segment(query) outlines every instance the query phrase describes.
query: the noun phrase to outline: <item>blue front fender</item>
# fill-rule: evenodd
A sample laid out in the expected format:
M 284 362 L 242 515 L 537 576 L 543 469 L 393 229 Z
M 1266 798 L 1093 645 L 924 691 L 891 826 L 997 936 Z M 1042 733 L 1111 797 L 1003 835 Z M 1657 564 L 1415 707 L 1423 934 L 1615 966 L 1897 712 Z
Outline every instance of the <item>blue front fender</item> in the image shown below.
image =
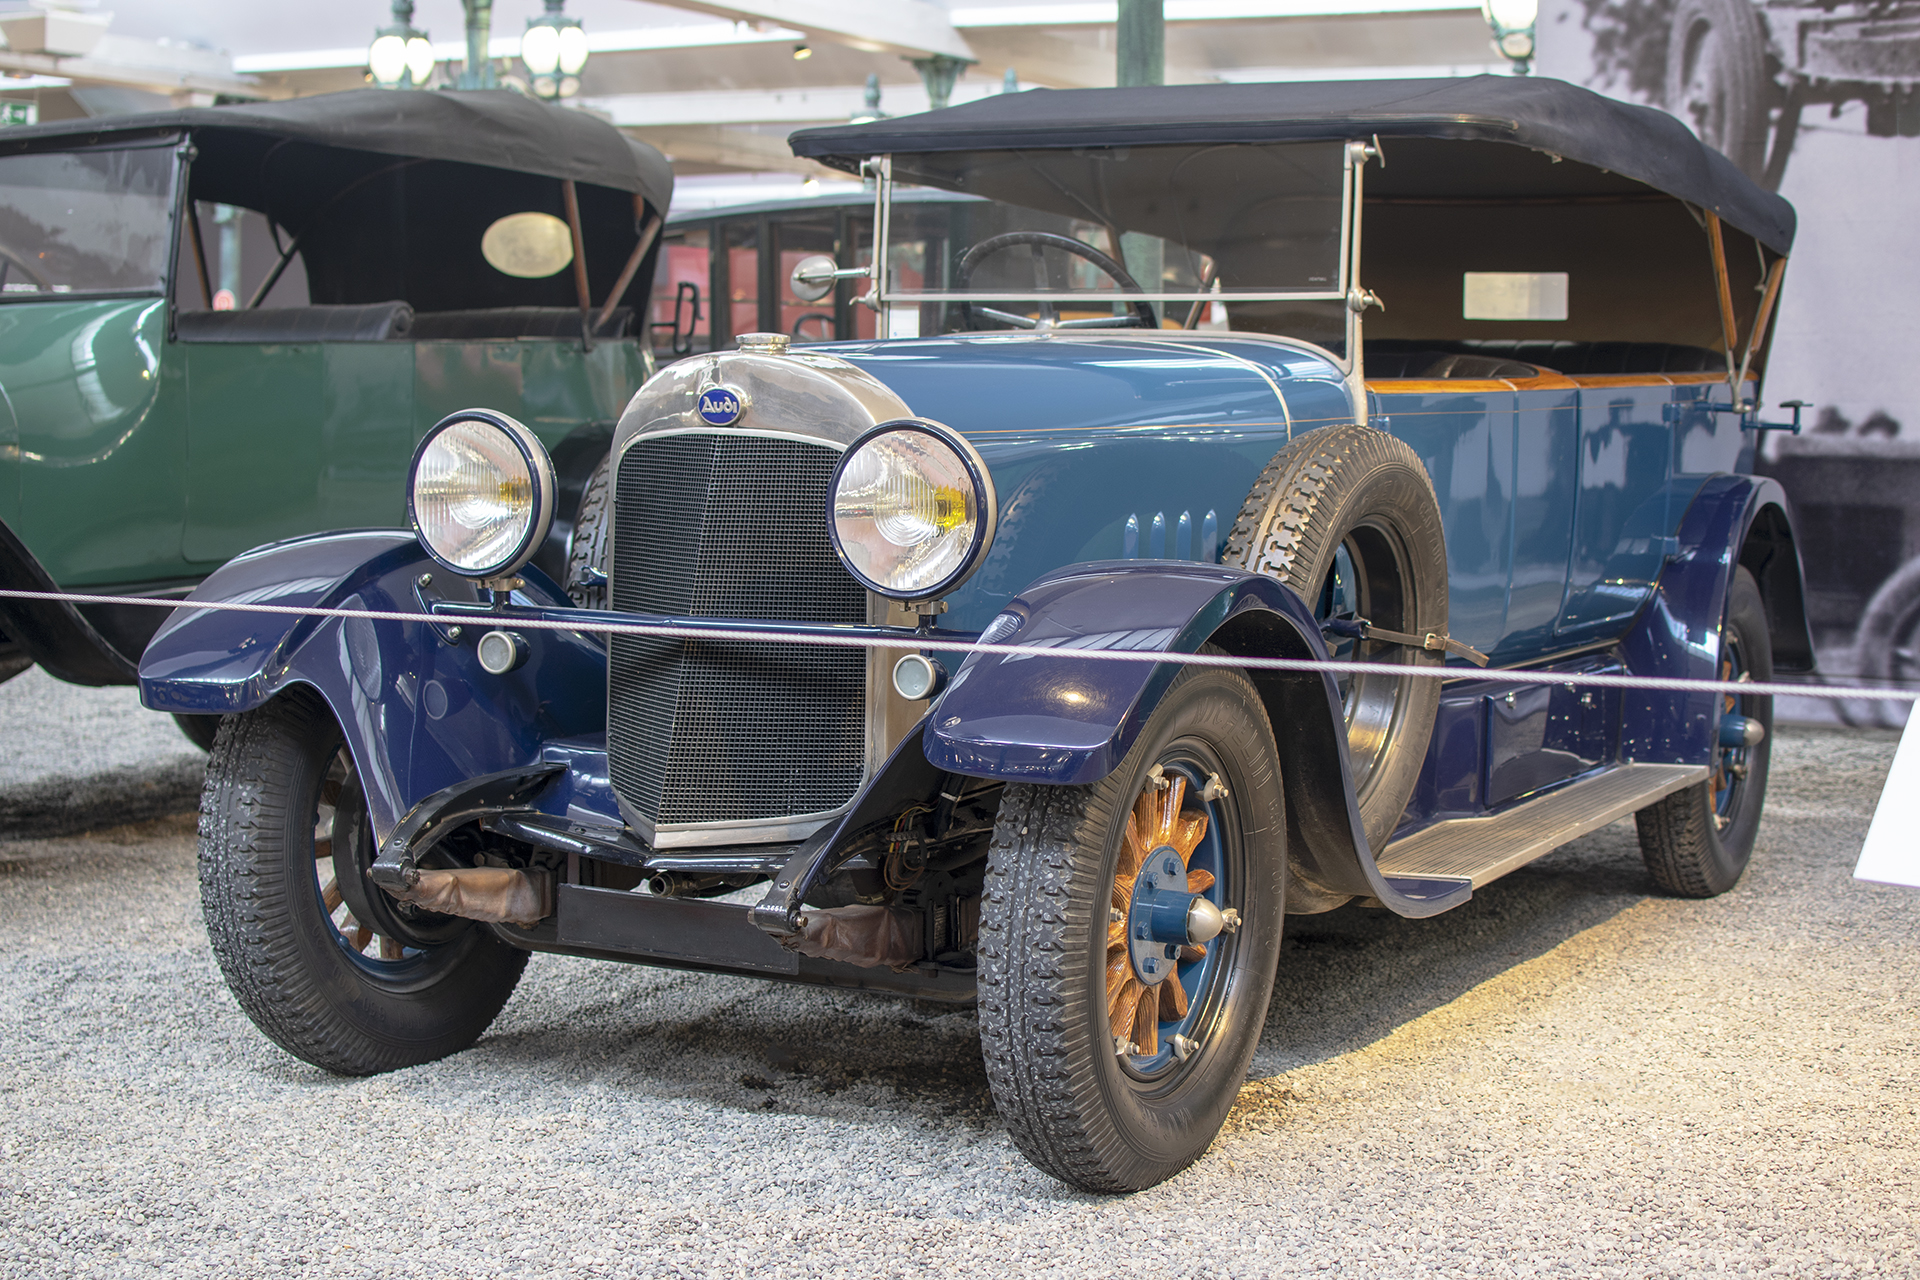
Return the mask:
M 1120 764 L 1178 672 L 1177 664 L 1076 658 L 1073 650 L 1102 649 L 1191 654 L 1209 644 L 1233 655 L 1324 660 L 1328 656 L 1316 621 L 1298 594 L 1269 578 L 1222 566 L 1184 562 L 1107 561 L 1071 566 L 1037 580 L 1006 607 L 982 636 L 983 642 L 1059 649 L 1062 656 L 971 654 L 930 714 L 922 745 L 928 760 L 938 769 L 977 777 L 1053 785 L 1086 785 L 1103 779 Z M 1451 908 L 1471 894 L 1467 882 L 1383 877 L 1367 844 L 1350 777 L 1341 697 L 1329 672 L 1250 672 L 1274 729 L 1286 795 L 1292 909 L 1321 910 L 1354 896 L 1375 898 L 1402 916 L 1426 916 Z
M 309 686 L 325 700 L 344 732 L 367 794 L 376 837 L 383 842 L 414 803 L 451 785 L 547 759 L 604 756 L 606 664 L 602 647 L 580 633 L 542 630 L 526 633 L 531 655 L 522 668 L 497 677 L 480 669 L 473 645 L 482 629 L 469 623 L 457 643 L 448 641 L 449 625 L 194 609 L 195 602 L 234 602 L 413 613 L 423 612 L 418 583 L 428 573 L 434 597 L 471 602 L 473 586 L 434 565 L 410 534 L 367 531 L 295 539 L 245 553 L 210 576 L 156 634 L 140 662 L 142 702 L 156 711 L 226 715 L 251 710 L 294 686 Z M 585 810 L 617 825 L 617 810 L 601 769 L 575 767 L 538 808 Z M 546 576 L 528 569 L 514 603 L 539 608 L 564 607 L 568 599 Z
M 1325 659 L 1327 655 L 1317 624 L 1296 593 L 1269 578 L 1226 567 L 1192 562 L 1128 560 L 1076 564 L 1041 577 L 1006 606 L 981 637 L 983 642 L 1059 649 L 1060 658 L 974 653 L 963 664 L 932 714 L 924 741 L 927 757 L 937 768 L 978 777 L 1059 785 L 1094 783 L 1116 769 L 1180 668 L 1175 664 L 1075 658 L 1074 650 L 1101 649 L 1194 654 L 1230 620 L 1255 611 L 1274 615 L 1289 639 L 1284 656 Z M 1331 714 L 1338 715 L 1339 697 L 1331 677 L 1323 677 Z

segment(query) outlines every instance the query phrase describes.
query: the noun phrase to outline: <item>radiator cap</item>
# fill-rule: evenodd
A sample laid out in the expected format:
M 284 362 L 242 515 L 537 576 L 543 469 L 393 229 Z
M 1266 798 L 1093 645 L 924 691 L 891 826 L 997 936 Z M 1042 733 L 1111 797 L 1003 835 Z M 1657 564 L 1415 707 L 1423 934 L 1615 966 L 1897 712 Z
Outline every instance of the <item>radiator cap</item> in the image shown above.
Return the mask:
M 779 355 L 787 353 L 791 343 L 791 337 L 785 333 L 757 332 L 738 335 L 736 340 L 738 349 L 744 352 Z

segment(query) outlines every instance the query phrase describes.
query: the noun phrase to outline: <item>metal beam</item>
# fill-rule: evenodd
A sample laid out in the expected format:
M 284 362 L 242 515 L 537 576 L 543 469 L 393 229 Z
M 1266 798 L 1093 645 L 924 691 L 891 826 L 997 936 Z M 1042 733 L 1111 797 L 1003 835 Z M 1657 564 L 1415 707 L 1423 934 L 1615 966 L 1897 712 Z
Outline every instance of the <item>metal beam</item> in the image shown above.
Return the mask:
M 708 13 L 742 22 L 771 23 L 805 33 L 808 37 L 828 41 L 871 52 L 890 52 L 915 59 L 939 55 L 977 61 L 973 50 L 952 25 L 947 10 L 927 0 L 750 0 L 734 3 L 717 3 L 712 0 L 665 0 L 674 7 Z

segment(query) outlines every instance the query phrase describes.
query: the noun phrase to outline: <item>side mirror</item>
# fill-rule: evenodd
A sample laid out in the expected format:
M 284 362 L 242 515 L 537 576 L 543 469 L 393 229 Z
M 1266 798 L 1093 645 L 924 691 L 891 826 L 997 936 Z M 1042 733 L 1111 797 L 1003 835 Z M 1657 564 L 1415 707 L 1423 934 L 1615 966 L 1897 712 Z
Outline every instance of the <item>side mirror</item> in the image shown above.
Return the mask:
M 809 303 L 818 301 L 828 296 L 840 279 L 865 278 L 871 274 L 867 267 L 840 269 L 831 257 L 817 253 L 804 258 L 797 263 L 790 277 L 791 292 L 800 301 Z

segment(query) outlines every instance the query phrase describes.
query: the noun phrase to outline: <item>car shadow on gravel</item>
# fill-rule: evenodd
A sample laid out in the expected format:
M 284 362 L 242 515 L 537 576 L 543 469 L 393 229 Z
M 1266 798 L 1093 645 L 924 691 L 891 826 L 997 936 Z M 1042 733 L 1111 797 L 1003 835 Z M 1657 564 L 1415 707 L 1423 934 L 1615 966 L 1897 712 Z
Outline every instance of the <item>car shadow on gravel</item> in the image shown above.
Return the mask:
M 739 1110 L 853 1118 L 879 1110 L 983 1129 L 998 1127 L 980 1055 L 974 1012 L 903 999 L 709 974 L 616 966 L 556 957 L 536 957 L 527 981 L 479 1051 L 568 1084 L 701 1100 Z
M 900 999 L 705 974 L 625 967 L 556 957 L 536 957 L 522 990 L 486 1040 L 470 1056 L 551 1079 L 563 1094 L 589 1087 L 690 1099 L 745 1111 L 853 1118 L 880 1114 L 984 1131 L 999 1129 L 981 1058 L 976 1015 Z M 1644 901 L 1650 889 L 1630 821 L 1588 836 L 1483 890 L 1469 904 L 1431 920 L 1408 920 L 1353 906 L 1319 916 L 1290 918 L 1271 1011 L 1256 1058 L 1255 1076 L 1267 1076 L 1362 1048 L 1483 983 Z
M 1290 917 L 1265 1031 L 1256 1058 L 1256 1075 L 1267 1075 L 1334 1058 L 1367 1046 L 1488 981 L 1617 916 L 1655 892 L 1640 855 L 1633 821 L 1629 819 L 1586 836 L 1476 892 L 1467 904 L 1427 920 L 1407 919 L 1351 904 L 1323 915 Z
M 184 752 L 173 758 L 150 764 L 115 768 L 83 776 L 53 776 L 0 788 L 0 841 L 55 838 L 197 812 L 206 764 L 205 754 Z

